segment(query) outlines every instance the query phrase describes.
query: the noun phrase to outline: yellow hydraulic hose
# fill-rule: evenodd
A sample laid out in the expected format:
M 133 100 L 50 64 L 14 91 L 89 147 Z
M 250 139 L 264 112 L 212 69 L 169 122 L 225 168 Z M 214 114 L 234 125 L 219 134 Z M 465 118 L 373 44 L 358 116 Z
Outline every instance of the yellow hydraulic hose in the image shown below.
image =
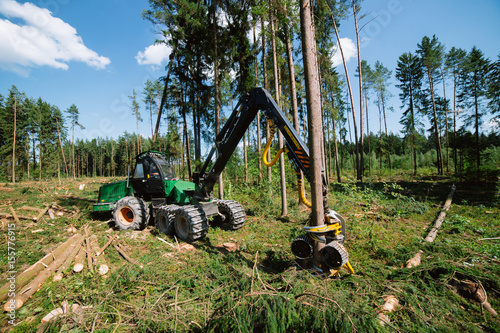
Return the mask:
M 308 201 L 306 197 L 305 198 L 305 193 L 302 175 L 300 171 L 296 171 L 298 186 L 298 188 L 299 196 L 303 204 L 304 203 L 307 207 L 311 208 L 312 207 L 312 203 Z
M 272 120 L 268 119 L 268 120 L 270 127 L 270 136 L 265 146 L 262 158 L 264 165 L 268 167 L 272 167 L 278 160 L 280 156 L 283 152 L 288 152 L 288 149 L 285 147 L 281 148 L 277 153 L 273 160 L 270 163 L 267 159 L 267 154 L 270 148 L 275 132 L 275 128 L 272 124 Z

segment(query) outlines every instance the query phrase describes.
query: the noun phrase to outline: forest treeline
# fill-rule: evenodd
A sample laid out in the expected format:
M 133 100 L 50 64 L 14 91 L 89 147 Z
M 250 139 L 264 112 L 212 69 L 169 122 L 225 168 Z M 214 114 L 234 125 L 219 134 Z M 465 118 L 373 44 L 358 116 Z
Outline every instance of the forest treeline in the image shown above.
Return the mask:
M 130 91 L 130 109 L 136 120 L 136 133 L 123 133 L 117 138 L 98 138 L 83 140 L 74 137 L 75 127 L 85 128 L 80 122 L 78 106 L 74 105 L 65 110 L 44 101 L 42 97 L 30 97 L 14 86 L 0 98 L 0 181 L 6 181 L 63 176 L 113 176 L 126 175 L 128 166 L 137 153 L 151 149 L 163 151 L 181 176 L 186 177 L 203 160 L 202 147 L 212 142 L 223 123 L 225 110 L 231 109 L 233 101 L 256 86 L 262 86 L 270 91 L 306 142 L 308 138 L 305 80 L 301 54 L 301 35 L 298 5 L 296 1 L 200 1 L 189 0 L 167 1 L 149 0 L 149 7 L 141 14 L 163 34 L 163 41 L 173 49 L 165 76 L 146 82 L 143 91 Z M 353 174 L 359 182 L 374 173 L 385 173 L 394 170 L 407 170 L 416 175 L 420 169 L 430 169 L 437 174 L 452 173 L 459 175 L 472 174 L 479 178 L 500 168 L 500 137 L 494 129 L 498 129 L 500 118 L 500 58 L 489 60 L 477 46 L 469 50 L 452 47 L 448 48 L 435 36 L 424 36 L 414 49 L 400 55 L 396 68 L 388 69 L 380 61 L 368 65 L 358 48 L 358 65 L 356 73 L 348 73 L 346 65 L 341 72 L 332 66 L 332 54 L 335 50 L 342 51 L 339 41 L 339 21 L 350 15 L 354 17 L 355 26 L 341 26 L 346 30 L 358 31 L 358 17 L 362 17 L 361 1 L 328 1 L 313 2 L 314 21 L 324 129 L 324 160 L 330 177 L 340 181 L 343 174 Z M 231 161 L 233 168 L 227 168 L 226 177 L 259 181 L 271 175 L 260 162 L 262 144 L 269 135 L 269 128 L 264 119 L 258 118 L 247 131 L 242 147 Z M 151 138 L 160 106 L 163 111 L 159 137 L 156 142 L 140 133 L 139 124 L 145 120 L 151 124 Z M 388 108 L 391 83 L 399 91 L 400 111 Z M 400 117 L 403 132 L 394 134 L 387 126 L 387 117 Z M 379 119 L 379 128 L 370 128 L 370 119 Z M 353 85 L 358 85 L 360 96 L 352 96 Z M 167 86 L 163 105 L 161 99 L 164 85 Z M 486 120 L 493 127 L 481 127 Z

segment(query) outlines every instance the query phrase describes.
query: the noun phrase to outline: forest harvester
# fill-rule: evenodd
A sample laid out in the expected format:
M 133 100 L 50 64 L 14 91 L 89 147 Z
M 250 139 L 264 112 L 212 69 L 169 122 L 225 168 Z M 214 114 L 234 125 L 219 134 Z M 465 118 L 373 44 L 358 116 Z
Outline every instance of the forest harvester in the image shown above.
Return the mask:
M 264 163 L 269 166 L 275 163 L 282 152 L 286 153 L 298 177 L 299 193 L 303 193 L 301 173 L 310 181 L 310 161 L 309 150 L 266 89 L 256 88 L 242 96 L 225 124 L 215 139 L 215 143 L 201 169 L 192 175 L 193 183 L 177 179 L 162 153 L 154 151 L 145 152 L 136 156 L 135 170 L 126 180 L 105 184 L 100 188 L 98 202 L 92 206 L 94 212 L 112 212 L 116 226 L 120 229 L 139 230 L 144 228 L 151 220 L 157 227 L 159 231 L 168 234 L 175 233 L 181 240 L 192 242 L 202 238 L 207 234 L 210 223 L 218 223 L 227 229 L 237 230 L 244 225 L 246 214 L 241 204 L 236 201 L 215 199 L 211 195 L 214 186 L 247 129 L 259 111 L 263 112 L 272 128 L 272 137 L 277 127 L 283 135 L 286 145 L 270 163 L 265 157 L 272 141 L 270 137 L 263 154 Z M 318 227 L 304 226 L 305 234 L 294 239 L 291 245 L 293 254 L 300 259 L 309 260 L 313 255 L 313 241 L 326 243 L 320 254 L 323 262 L 332 269 L 339 269 L 345 267 L 352 270 L 348 262 L 348 253 L 343 246 L 346 230 L 345 221 L 341 216 L 329 208 L 327 200 L 328 187 L 326 179 L 323 174 L 323 199 L 325 210 L 325 224 Z M 215 162 L 211 162 L 215 154 Z

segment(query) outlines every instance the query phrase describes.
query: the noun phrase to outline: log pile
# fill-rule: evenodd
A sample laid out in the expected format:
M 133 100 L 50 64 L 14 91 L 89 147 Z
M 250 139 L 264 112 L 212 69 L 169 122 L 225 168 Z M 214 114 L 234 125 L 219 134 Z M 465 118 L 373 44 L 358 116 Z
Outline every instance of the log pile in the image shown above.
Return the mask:
M 67 209 L 55 203 L 54 203 L 43 206 L 45 207 L 41 208 L 34 207 L 28 206 L 23 206 L 17 209 L 27 212 L 20 214 L 15 211 L 11 204 L 9 207 L 9 212 L 0 212 L 0 218 L 14 219 L 16 223 L 20 223 L 20 220 L 25 220 L 32 221 L 36 222 L 41 220 L 47 214 L 51 220 L 61 216 L 67 215 L 70 218 L 75 217 L 79 213 L 79 209 L 74 205 L 72 210 Z
M 100 249 L 97 234 L 88 235 L 87 228 L 85 234 L 77 232 L 64 242 L 51 251 L 44 257 L 17 276 L 13 276 L 7 283 L 0 288 L 0 302 L 8 301 L 3 306 L 5 311 L 9 311 L 17 309 L 23 305 L 34 293 L 40 289 L 44 282 L 54 274 L 53 281 L 60 281 L 67 275 L 72 263 L 74 262 L 73 272 L 80 272 L 84 269 L 86 257 L 88 260 L 89 268 L 92 272 L 95 266 L 100 275 L 105 277 L 109 270 L 103 252 L 116 238 L 116 234 Z M 119 247 L 119 253 L 129 261 L 137 264 Z

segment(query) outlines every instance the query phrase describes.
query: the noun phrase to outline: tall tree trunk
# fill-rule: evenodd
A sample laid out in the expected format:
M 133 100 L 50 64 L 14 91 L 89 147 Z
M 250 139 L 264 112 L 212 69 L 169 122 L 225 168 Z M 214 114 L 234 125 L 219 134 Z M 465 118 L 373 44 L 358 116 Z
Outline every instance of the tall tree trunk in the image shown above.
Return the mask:
M 385 132 L 387 148 L 387 155 L 389 166 L 389 170 L 392 170 L 391 157 L 391 147 L 389 141 L 387 125 L 386 111 L 385 108 L 384 96 L 382 93 L 382 97 L 381 99 L 382 103 L 382 107 L 384 120 Z
M 427 73 L 429 82 L 430 89 L 432 101 L 433 112 L 434 126 L 434 130 L 436 138 L 435 137 L 436 143 L 436 148 L 438 168 L 438 172 L 440 175 L 444 174 L 443 169 L 442 152 L 441 147 L 441 143 L 438 124 L 438 120 L 436 107 L 434 91 L 433 84 L 433 79 L 429 69 L 428 69 Z
M 217 24 L 216 14 L 218 2 L 217 0 L 212 2 L 214 7 L 213 12 L 213 27 L 214 49 L 214 86 L 215 94 L 214 98 L 215 108 L 215 124 L 216 136 L 220 133 L 220 111 L 219 88 L 219 74 L 218 51 Z M 218 193 L 219 199 L 223 200 L 223 182 L 222 171 L 218 177 Z
M 353 117 L 354 138 L 355 144 L 355 165 L 357 176 L 358 182 L 363 180 L 359 178 L 360 174 L 359 169 L 360 171 L 359 151 L 358 138 L 356 116 L 355 107 L 354 102 L 350 80 L 347 67 L 346 62 L 339 35 L 338 30 L 334 16 L 332 11 L 327 2 L 326 3 L 330 11 L 338 44 L 338 48 L 341 53 L 341 55 L 346 76 L 346 80 L 348 87 L 349 94 Z
M 459 173 L 458 172 L 458 161 L 457 150 L 456 123 L 456 116 L 457 112 L 456 107 L 456 94 L 457 80 L 456 75 L 454 72 L 454 76 L 453 97 L 453 128 L 454 134 L 453 132 L 454 144 L 454 166 L 455 174 Z
M 187 123 L 185 105 L 185 99 L 182 82 L 181 80 L 181 94 L 182 104 L 181 111 L 183 119 L 183 128 L 184 136 L 186 151 L 186 158 L 188 170 L 188 179 L 190 179 L 192 174 L 191 160 L 190 151 L 190 143 L 187 125 Z
M 263 68 L 264 88 L 268 90 L 267 68 L 266 42 L 264 24 L 264 16 L 261 17 L 262 33 L 262 56 Z M 266 140 L 269 140 L 270 135 L 270 131 L 269 124 L 270 123 L 266 122 Z M 272 170 L 268 166 L 267 170 L 268 178 L 268 182 L 271 183 L 272 179 Z M 267 155 L 267 160 L 271 160 L 271 157 L 270 150 L 268 150 Z
M 446 171 L 449 172 L 449 138 L 448 117 L 448 111 L 446 99 L 446 88 L 444 72 L 442 68 L 440 67 L 441 74 L 442 78 L 443 88 L 443 96 L 445 103 L 444 107 L 445 111 L 445 129 L 446 149 Z
M 356 7 L 355 0 L 352 0 L 352 4 L 353 10 L 355 27 L 357 44 L 357 56 L 358 60 L 359 80 L 360 106 L 360 135 L 359 139 L 360 148 L 359 146 L 360 160 L 358 170 L 357 180 L 362 182 L 363 178 L 364 170 L 364 147 L 363 124 L 363 94 L 362 71 L 361 61 L 360 46 L 359 33 L 357 16 L 356 11 Z
M 76 179 L 75 161 L 74 143 L 74 135 L 75 119 L 73 119 L 72 124 L 72 166 L 73 178 Z M 40 161 L 38 162 L 41 162 L 41 158 Z
M 415 118 L 414 110 L 413 97 L 413 92 L 411 86 L 410 88 L 410 102 L 411 122 L 411 143 L 413 151 L 414 176 L 418 175 L 417 174 L 417 165 L 416 146 L 416 139 Z
M 312 24 L 312 5 L 310 0 L 300 0 L 300 12 L 302 40 L 302 47 L 305 77 L 306 95 L 308 114 L 309 145 L 311 157 L 311 166 L 310 170 L 312 211 L 310 224 L 313 226 L 319 226 L 324 224 L 324 217 L 326 200 L 325 193 L 323 186 L 321 137 L 323 133 L 321 119 L 321 104 L 318 71 L 318 65 L 316 55 L 316 48 L 314 27 Z M 320 266 L 321 260 L 319 257 L 319 252 L 324 245 L 319 242 L 314 242 L 314 259 L 316 264 Z
M 339 155 L 337 141 L 336 135 L 336 131 L 335 116 L 334 118 L 332 114 L 333 139 L 334 143 L 334 156 L 338 183 L 341 183 L 340 165 L 339 160 Z M 333 107 L 334 101 L 333 92 L 330 92 L 330 96 Z
M 479 123 L 478 102 L 478 96 L 477 92 L 474 92 L 474 97 L 475 117 L 475 134 L 476 154 L 476 167 L 477 165 L 476 171 L 477 181 L 479 181 L 480 177 L 480 157 L 479 136 Z
M 16 156 L 15 152 L 16 146 L 16 137 L 17 127 L 16 129 L 17 123 L 17 97 L 15 94 L 14 99 L 14 113 L 13 134 L 12 155 L 12 184 L 16 183 L 15 167 L 16 161 Z
M 62 143 L 61 139 L 59 126 L 57 116 L 56 118 L 56 126 L 58 135 L 58 139 L 61 150 L 62 155 L 63 159 L 64 167 L 65 165 L 66 176 L 68 177 L 69 174 L 67 165 L 64 152 Z
M 280 105 L 279 80 L 277 58 L 276 50 L 275 31 L 275 23 L 274 25 L 275 18 L 272 12 L 270 14 L 271 36 L 272 47 L 273 65 L 274 77 L 275 99 L 277 104 Z M 279 161 L 280 169 L 281 196 L 281 201 L 282 205 L 281 216 L 287 216 L 287 203 L 286 182 L 285 173 L 284 158 L 284 154 L 281 154 Z M 278 139 L 279 149 L 283 149 L 283 138 L 282 134 L 278 130 Z M 270 1 L 270 10 L 273 11 L 273 7 Z
M 284 27 L 285 35 L 285 40 L 287 56 L 287 60 L 289 72 L 289 79 L 291 99 L 292 105 L 292 112 L 293 126 L 297 133 L 300 133 L 300 128 L 298 116 L 298 109 L 297 92 L 295 78 L 295 70 L 293 56 L 293 52 L 291 40 L 290 33 L 288 26 Z M 299 194 L 299 205 L 304 205 L 303 196 Z M 300 178 L 303 179 L 303 174 L 301 170 L 299 170 L 300 174 Z
M 367 135 L 368 155 L 368 166 L 369 168 L 368 175 L 371 175 L 371 171 L 372 167 L 371 162 L 371 147 L 370 140 L 369 121 L 368 102 L 368 100 L 366 91 L 366 89 L 364 93 L 365 103 L 366 125 L 367 131 Z
M 261 144 L 261 132 L 260 115 L 260 111 L 259 113 L 258 111 L 256 120 L 257 130 L 257 143 L 258 159 L 257 157 L 258 163 L 258 179 L 259 185 L 262 181 L 262 173 Z M 258 71 L 257 66 L 258 68 L 257 59 L 258 52 L 257 48 L 256 48 L 254 60 L 254 65 L 255 85 L 257 88 L 258 84 Z M 255 20 L 255 23 L 253 27 L 253 39 L 254 47 L 256 47 L 256 26 L 257 22 Z M 264 33 L 263 30 L 262 33 Z

